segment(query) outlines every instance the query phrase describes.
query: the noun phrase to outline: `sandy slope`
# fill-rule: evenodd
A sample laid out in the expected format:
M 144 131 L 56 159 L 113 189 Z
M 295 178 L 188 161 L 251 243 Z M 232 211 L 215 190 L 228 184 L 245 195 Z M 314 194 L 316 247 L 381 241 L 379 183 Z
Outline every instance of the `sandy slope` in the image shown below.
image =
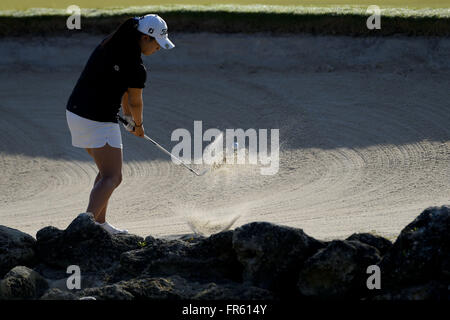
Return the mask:
M 193 120 L 203 120 L 203 128 L 280 128 L 280 171 L 274 176 L 262 176 L 255 165 L 223 167 L 203 177 L 196 177 L 180 166 L 176 166 L 162 153 L 148 142 L 122 132 L 124 143 L 124 180 L 109 202 L 109 221 L 136 234 L 160 236 L 189 233 L 188 220 L 200 228 L 206 221 L 225 220 L 238 213 L 242 215 L 234 227 L 253 221 L 266 221 L 302 228 L 310 235 L 324 239 L 344 237 L 354 232 L 373 231 L 392 238 L 426 207 L 448 203 L 450 184 L 449 162 L 450 158 L 450 40 L 415 38 L 370 39 L 337 37 L 243 35 L 179 34 L 172 37 L 178 48 L 144 59 L 150 72 L 145 93 L 145 127 L 149 135 L 170 149 L 175 143 L 169 140 L 175 128 L 185 128 L 193 132 Z M 77 214 L 84 211 L 96 172 L 95 164 L 84 150 L 72 147 L 65 119 L 65 104 L 87 58 L 100 38 L 81 35 L 68 39 L 4 39 L 0 41 L 0 223 L 32 234 L 48 224 L 64 229 Z

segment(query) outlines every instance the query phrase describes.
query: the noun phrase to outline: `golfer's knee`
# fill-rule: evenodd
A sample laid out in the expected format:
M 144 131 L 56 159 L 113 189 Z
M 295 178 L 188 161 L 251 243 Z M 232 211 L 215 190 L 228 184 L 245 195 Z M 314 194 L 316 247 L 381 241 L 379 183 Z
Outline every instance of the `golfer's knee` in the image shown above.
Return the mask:
M 123 175 L 120 173 L 115 174 L 102 176 L 102 179 L 112 188 L 117 188 L 120 184 L 122 181 L 122 176 Z

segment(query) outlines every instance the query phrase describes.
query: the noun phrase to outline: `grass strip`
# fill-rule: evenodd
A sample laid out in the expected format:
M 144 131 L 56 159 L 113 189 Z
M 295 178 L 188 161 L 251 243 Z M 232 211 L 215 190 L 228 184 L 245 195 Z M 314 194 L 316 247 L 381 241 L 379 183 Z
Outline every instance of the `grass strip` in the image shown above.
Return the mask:
M 345 35 L 359 36 L 404 34 L 412 36 L 450 36 L 450 8 L 424 8 L 420 9 L 381 7 L 381 30 L 369 30 L 366 26 L 366 21 L 370 14 L 365 12 L 367 8 L 358 6 L 333 6 L 325 7 L 303 6 L 229 5 L 200 6 L 194 5 L 169 5 L 167 6 L 155 6 L 97 9 L 81 9 L 81 30 L 67 30 L 66 21 L 70 14 L 62 9 L 47 9 L 39 8 L 22 11 L 0 11 L 0 37 L 11 36 L 31 36 L 70 35 L 75 33 L 104 34 L 111 32 L 124 20 L 129 17 L 143 15 L 147 13 L 159 13 L 168 23 L 170 32 L 253 33 L 257 32 L 274 33 L 299 33 Z

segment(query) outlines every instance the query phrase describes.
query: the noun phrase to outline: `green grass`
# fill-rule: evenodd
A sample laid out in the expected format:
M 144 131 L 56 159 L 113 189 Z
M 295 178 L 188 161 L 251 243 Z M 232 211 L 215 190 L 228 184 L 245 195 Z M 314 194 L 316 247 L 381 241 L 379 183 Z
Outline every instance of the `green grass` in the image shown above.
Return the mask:
M 148 244 L 144 241 L 139 241 L 138 244 L 139 247 L 142 248 L 146 247 L 147 245 Z
M 367 15 L 365 6 L 328 6 L 324 7 L 302 6 L 222 5 L 209 6 L 195 5 L 166 5 L 164 6 L 153 6 L 99 9 L 82 9 L 82 31 L 70 31 L 65 28 L 68 15 L 64 9 L 30 9 L 22 11 L 0 11 L 0 36 L 43 35 L 71 35 L 75 32 L 98 33 L 108 33 L 115 29 L 119 23 L 128 17 L 140 15 L 147 13 L 159 13 L 168 23 L 170 32 L 187 31 L 194 32 L 198 31 L 221 32 L 231 33 L 236 32 L 306 33 L 319 34 L 372 35 L 386 35 L 399 34 L 433 36 L 450 36 L 450 9 L 427 8 L 423 9 L 399 8 L 381 8 L 381 20 L 382 26 L 381 30 L 367 30 L 366 25 Z
M 329 14 L 338 15 L 367 15 L 366 12 L 367 7 L 353 5 L 320 7 L 314 6 L 287 6 L 271 5 L 272 6 L 261 5 L 158 5 L 152 6 L 110 7 L 105 9 L 81 8 L 82 16 L 88 18 L 95 18 L 107 16 L 128 15 L 139 15 L 153 12 L 166 13 L 170 14 L 179 12 L 188 14 L 194 12 L 207 14 L 210 13 L 263 14 L 311 15 L 325 15 Z M 438 8 L 429 8 L 417 9 L 394 7 L 381 8 L 381 12 L 382 16 L 391 17 L 410 17 L 414 18 L 423 17 L 431 17 L 446 18 L 450 17 L 450 8 L 446 9 Z M 68 16 L 65 9 L 43 8 L 32 8 L 25 10 L 4 10 L 0 11 L 0 16 L 22 17 L 41 16 Z
M 329 6 L 356 5 L 368 7 L 370 5 L 377 5 L 381 7 L 426 8 L 450 8 L 450 0 L 355 0 L 277 0 L 169 0 L 167 1 L 159 0 L 67 0 L 3 0 L 0 3 L 0 10 L 22 10 L 32 8 L 66 8 L 70 5 L 75 4 L 82 8 L 94 8 L 121 7 L 155 5 L 170 5 L 174 4 L 183 5 L 211 5 L 224 4 L 245 5 L 262 4 L 266 5 L 309 6 L 316 6 L 320 7 Z

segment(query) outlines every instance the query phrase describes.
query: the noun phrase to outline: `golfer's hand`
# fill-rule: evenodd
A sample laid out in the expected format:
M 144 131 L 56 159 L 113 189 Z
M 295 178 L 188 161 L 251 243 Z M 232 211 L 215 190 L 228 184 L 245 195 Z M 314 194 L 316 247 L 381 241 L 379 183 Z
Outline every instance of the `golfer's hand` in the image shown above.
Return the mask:
M 144 137 L 144 129 L 143 125 L 139 127 L 135 127 L 134 129 L 135 130 L 130 133 L 132 133 L 136 136 L 140 137 Z
M 132 132 L 134 129 L 135 123 L 131 115 L 123 115 L 123 118 L 129 123 L 126 125 L 123 123 L 122 123 L 124 127 L 127 131 Z

